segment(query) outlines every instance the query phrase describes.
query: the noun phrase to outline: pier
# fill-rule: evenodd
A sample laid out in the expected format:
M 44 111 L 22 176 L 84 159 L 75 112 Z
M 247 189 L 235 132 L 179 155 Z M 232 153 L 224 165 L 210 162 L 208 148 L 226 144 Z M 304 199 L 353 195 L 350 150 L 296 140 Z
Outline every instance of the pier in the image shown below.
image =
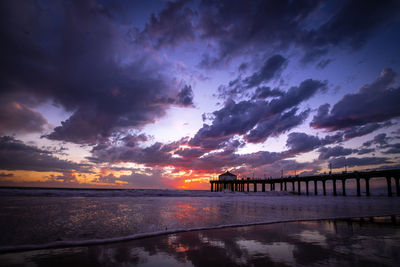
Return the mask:
M 366 196 L 370 196 L 370 180 L 376 178 L 385 178 L 387 185 L 387 194 L 389 197 L 393 197 L 392 186 L 392 180 L 394 180 L 395 188 L 395 195 L 399 197 L 400 195 L 400 186 L 399 182 L 400 178 L 400 169 L 396 169 L 394 170 L 387 170 L 352 172 L 347 172 L 335 174 L 323 175 L 284 177 L 279 178 L 263 179 L 256 178 L 238 179 L 230 181 L 212 180 L 210 181 L 211 187 L 211 192 L 215 192 L 227 190 L 242 192 L 250 192 L 250 186 L 252 186 L 253 191 L 257 192 L 258 185 L 261 185 L 261 192 L 278 190 L 283 191 L 287 191 L 291 188 L 291 192 L 296 192 L 301 195 L 301 187 L 305 185 L 306 195 L 313 194 L 318 196 L 318 184 L 322 184 L 322 194 L 327 196 L 326 183 L 327 181 L 331 181 L 333 186 L 333 195 L 338 196 L 338 185 L 341 190 L 341 195 L 346 196 L 346 180 L 356 180 L 357 196 L 361 196 L 361 181 L 364 181 L 365 185 L 365 192 Z

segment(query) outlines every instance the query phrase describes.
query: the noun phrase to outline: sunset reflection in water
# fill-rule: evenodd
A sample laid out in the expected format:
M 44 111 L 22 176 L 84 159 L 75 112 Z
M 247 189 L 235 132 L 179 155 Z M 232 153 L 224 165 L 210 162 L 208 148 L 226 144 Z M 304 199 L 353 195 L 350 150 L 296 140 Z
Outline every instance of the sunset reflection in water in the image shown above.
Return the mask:
M 0 263 L 12 266 L 21 262 L 48 265 L 58 260 L 65 261 L 68 257 L 68 263 L 76 262 L 96 265 L 127 264 L 149 266 L 209 266 L 213 265 L 236 266 L 253 266 L 270 264 L 279 265 L 302 265 L 309 266 L 318 265 L 331 266 L 355 264 L 380 265 L 394 266 L 400 264 L 400 256 L 395 252 L 400 250 L 400 229 L 398 224 L 400 217 L 397 217 L 397 225 L 390 218 L 370 218 L 362 220 L 345 220 L 281 223 L 264 225 L 186 232 L 141 239 L 119 243 L 84 247 L 44 250 L 0 255 Z

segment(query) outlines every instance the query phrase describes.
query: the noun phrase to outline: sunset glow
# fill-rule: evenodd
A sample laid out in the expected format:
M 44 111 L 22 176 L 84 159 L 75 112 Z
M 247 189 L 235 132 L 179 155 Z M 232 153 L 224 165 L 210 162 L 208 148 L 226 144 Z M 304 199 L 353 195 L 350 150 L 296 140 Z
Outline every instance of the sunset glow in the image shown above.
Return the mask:
M 393 1 L 238 1 L 233 4 L 229 1 L 126 1 L 87 0 L 81 1 L 3 1 L 2 6 L 3 23 L 1 51 L 2 57 L 0 101 L 0 186 L 69 187 L 86 188 L 209 189 L 211 180 L 228 170 L 242 178 L 251 177 L 259 178 L 318 174 L 332 172 L 395 168 L 400 168 L 400 89 L 398 76 L 400 72 L 400 33 L 399 4 Z

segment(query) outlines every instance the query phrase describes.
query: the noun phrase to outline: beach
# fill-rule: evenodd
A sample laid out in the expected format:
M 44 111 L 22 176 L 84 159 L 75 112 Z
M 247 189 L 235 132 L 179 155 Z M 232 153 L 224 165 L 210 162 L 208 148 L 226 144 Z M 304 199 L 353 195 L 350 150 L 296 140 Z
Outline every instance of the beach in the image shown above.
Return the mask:
M 6 265 L 13 265 L 13 258 L 25 258 L 24 263 L 29 262 L 32 255 L 39 253 L 41 258 L 64 257 L 65 253 L 87 258 L 94 248 L 108 250 L 134 242 L 133 248 L 154 239 L 161 245 L 166 237 L 193 235 L 204 233 L 225 233 L 221 239 L 225 242 L 236 242 L 235 233 L 242 233 L 244 229 L 248 229 L 244 233 L 255 231 L 264 227 L 276 227 L 270 225 L 287 225 L 285 229 L 296 229 L 303 225 L 308 225 L 307 231 L 311 231 L 310 238 L 319 238 L 318 231 L 333 223 L 321 220 L 385 216 L 400 215 L 400 203 L 396 197 L 391 198 L 382 196 L 362 197 L 349 196 L 345 197 L 296 195 L 285 192 L 261 192 L 255 193 L 164 190 L 76 190 L 54 189 L 0 189 L 0 226 L 5 230 L 0 238 L 1 264 Z M 387 232 L 393 231 L 395 246 L 399 233 L 396 225 L 387 229 L 387 225 L 379 224 L 375 229 L 374 235 L 385 239 Z M 270 234 L 262 235 L 263 242 L 273 242 Z M 192 246 L 202 246 L 202 242 L 193 241 L 187 250 L 193 250 Z M 341 236 L 333 234 L 339 241 Z M 249 240 L 244 239 L 243 245 Z
M 97 266 L 270 266 L 395 266 L 400 264 L 400 237 L 399 216 L 394 220 L 390 217 L 376 217 L 341 220 L 324 220 L 266 224 L 262 225 L 193 231 L 162 235 L 115 243 L 39 250 L 15 253 L 8 253 L 0 255 L 0 265 L 5 266 L 72 266 L 76 265 Z

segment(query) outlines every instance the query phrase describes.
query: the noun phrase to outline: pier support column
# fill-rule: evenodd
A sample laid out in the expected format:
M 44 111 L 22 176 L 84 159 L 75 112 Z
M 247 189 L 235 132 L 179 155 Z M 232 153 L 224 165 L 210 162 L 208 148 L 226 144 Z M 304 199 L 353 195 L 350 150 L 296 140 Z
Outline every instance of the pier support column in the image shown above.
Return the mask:
M 342 179 L 342 195 L 345 196 L 346 196 L 346 189 L 345 184 L 346 180 L 344 179 Z
M 314 180 L 314 195 L 318 195 L 317 182 L 317 180 Z
M 284 185 L 284 191 L 287 191 L 287 182 L 285 180 Z
M 281 180 L 280 185 L 280 191 L 283 191 L 283 182 Z
M 262 192 L 265 192 L 265 183 L 263 181 L 262 186 Z
M 274 182 L 272 183 L 271 184 L 272 191 L 275 191 L 275 183 Z
M 337 196 L 336 185 L 336 180 L 335 179 L 331 180 L 333 181 L 333 195 L 336 196 Z
M 301 192 L 301 185 L 300 180 L 297 181 L 298 185 L 298 193 L 300 196 Z
M 400 177 L 395 177 L 396 191 L 396 195 L 399 196 L 400 196 L 400 182 L 399 184 L 400 180 L 399 182 Z
M 213 192 L 213 185 L 214 185 L 212 181 L 211 183 L 211 192 Z
M 249 192 L 249 183 L 247 181 L 247 192 Z
M 357 187 L 357 196 L 361 196 L 360 181 L 360 179 L 358 178 L 356 179 Z
M 370 196 L 369 180 L 371 178 L 365 178 L 366 188 L 366 195 L 369 196 Z
M 257 192 L 257 183 L 254 183 L 254 192 Z
M 326 180 L 322 180 L 323 186 L 323 195 L 326 196 Z
M 227 185 L 225 181 L 223 184 L 223 189 L 226 190 Z
M 308 181 L 306 181 L 306 195 L 309 195 L 309 188 Z
M 293 180 L 292 182 L 292 192 L 296 191 L 295 190 L 295 184 Z
M 387 184 L 388 196 L 391 197 L 392 197 L 392 193 L 391 182 L 391 177 L 386 177 Z

